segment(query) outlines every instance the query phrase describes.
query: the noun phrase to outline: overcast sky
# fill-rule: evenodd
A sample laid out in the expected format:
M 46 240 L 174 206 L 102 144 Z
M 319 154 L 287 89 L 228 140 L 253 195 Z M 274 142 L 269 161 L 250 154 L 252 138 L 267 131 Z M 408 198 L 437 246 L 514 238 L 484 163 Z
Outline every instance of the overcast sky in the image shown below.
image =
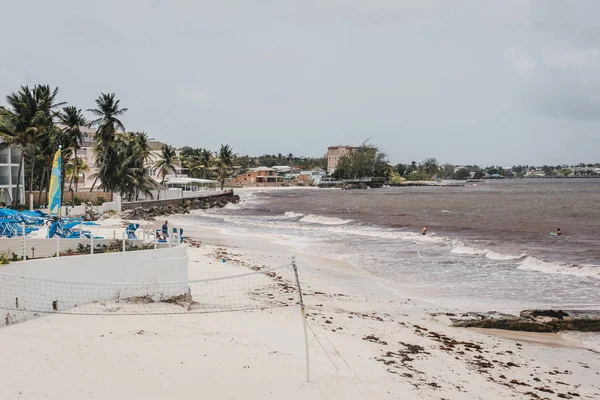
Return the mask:
M 99 92 L 114 92 L 129 111 L 123 119 L 127 130 L 147 132 L 151 137 L 179 146 L 218 148 L 221 143 L 230 143 L 238 154 L 287 153 L 308 156 L 322 156 L 330 144 L 358 144 L 368 138 L 385 149 L 393 163 L 436 157 L 440 162 L 490 164 L 600 162 L 600 3 L 596 0 L 353 0 L 91 1 L 3 1 L 0 28 L 0 102 L 20 85 L 42 83 L 60 87 L 60 99 L 83 109 L 92 107 Z

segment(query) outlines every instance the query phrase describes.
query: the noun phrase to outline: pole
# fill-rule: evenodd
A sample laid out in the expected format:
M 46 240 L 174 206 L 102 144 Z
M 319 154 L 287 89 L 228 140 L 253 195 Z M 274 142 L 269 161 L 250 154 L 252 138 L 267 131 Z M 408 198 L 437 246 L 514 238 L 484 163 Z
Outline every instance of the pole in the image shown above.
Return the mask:
M 90 247 L 90 254 L 94 255 L 94 236 L 91 232 L 90 237 L 91 242 Z
M 57 259 L 59 257 L 60 249 L 60 235 L 57 235 L 56 246 L 56 255 Z
M 157 247 L 157 233 L 155 229 L 154 231 L 154 248 L 156 251 Z
M 305 307 L 303 302 L 303 298 L 295 258 L 293 255 L 292 260 L 292 267 L 294 271 L 296 281 L 298 289 L 299 297 L 300 308 L 303 325 L 304 337 L 305 346 L 306 368 L 306 381 L 309 382 L 310 373 L 309 370 L 309 354 L 308 339 L 306 321 L 305 311 Z
M 125 252 L 126 250 L 126 233 L 124 230 L 122 238 L 122 251 Z
M 25 224 L 23 221 L 22 226 L 23 244 L 23 260 L 24 262 L 27 258 L 26 238 L 25 229 Z

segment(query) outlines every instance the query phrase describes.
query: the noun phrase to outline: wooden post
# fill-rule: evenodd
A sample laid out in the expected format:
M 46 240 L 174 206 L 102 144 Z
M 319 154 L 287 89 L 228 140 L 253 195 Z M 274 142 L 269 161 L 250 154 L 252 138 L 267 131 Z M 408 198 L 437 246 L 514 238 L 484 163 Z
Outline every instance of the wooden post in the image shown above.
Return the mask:
M 305 347 L 306 369 L 306 381 L 309 382 L 310 375 L 309 368 L 309 351 L 307 329 L 306 322 L 305 307 L 303 302 L 303 298 L 295 258 L 293 255 L 292 260 L 292 267 L 294 271 L 296 281 L 299 295 L 299 299 L 301 314 L 303 325 L 304 337 Z

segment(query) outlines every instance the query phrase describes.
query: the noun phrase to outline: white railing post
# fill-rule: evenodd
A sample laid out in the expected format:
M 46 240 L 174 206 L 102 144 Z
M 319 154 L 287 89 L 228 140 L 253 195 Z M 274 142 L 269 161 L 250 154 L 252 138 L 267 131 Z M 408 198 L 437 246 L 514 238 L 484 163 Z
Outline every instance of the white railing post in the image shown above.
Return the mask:
M 94 255 L 94 235 L 92 234 L 90 234 L 90 254 Z
M 154 230 L 154 249 L 157 249 L 157 245 L 158 241 L 157 236 L 158 236 L 156 230 Z
M 173 232 L 168 232 L 168 231 L 167 229 L 168 241 L 168 247 L 171 248 L 172 244 L 172 242 Z
M 27 258 L 26 238 L 25 229 L 25 223 L 22 223 L 22 227 L 23 243 L 23 260 L 24 262 Z
M 113 240 L 116 240 L 116 232 L 117 231 L 113 230 Z
M 122 245 L 122 251 L 125 252 L 126 250 L 126 231 L 123 232 Z
M 56 246 L 56 256 L 57 258 L 61 255 L 59 255 L 60 251 L 60 235 L 57 235 Z

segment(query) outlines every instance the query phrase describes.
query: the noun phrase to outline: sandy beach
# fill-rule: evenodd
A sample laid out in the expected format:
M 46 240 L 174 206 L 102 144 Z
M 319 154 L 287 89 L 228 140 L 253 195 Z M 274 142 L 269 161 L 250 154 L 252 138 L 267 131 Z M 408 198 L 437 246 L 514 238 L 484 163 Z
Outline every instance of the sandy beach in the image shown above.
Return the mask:
M 185 224 L 185 219 L 172 216 L 167 218 L 173 226 L 183 226 L 187 237 L 195 238 L 195 245 L 189 247 L 189 278 L 197 279 L 240 274 L 252 268 L 288 264 L 296 256 L 307 309 L 310 367 L 310 382 L 305 380 L 305 350 L 301 315 L 298 306 L 248 311 L 203 314 L 114 316 L 49 315 L 0 329 L 4 363 L 0 363 L 0 397 L 8 399 L 102 399 L 109 398 L 184 399 L 200 396 L 211 399 L 280 398 L 298 399 L 319 398 L 418 399 L 600 398 L 600 352 L 574 345 L 559 337 L 543 337 L 515 333 L 490 335 L 485 332 L 449 327 L 448 313 L 457 312 L 410 299 L 387 289 L 385 282 L 346 262 L 301 254 L 280 243 L 275 244 L 263 237 L 225 235 L 214 229 Z M 107 231 L 121 224 L 118 220 L 101 222 Z M 285 301 L 292 295 L 274 292 L 273 296 L 286 296 Z

